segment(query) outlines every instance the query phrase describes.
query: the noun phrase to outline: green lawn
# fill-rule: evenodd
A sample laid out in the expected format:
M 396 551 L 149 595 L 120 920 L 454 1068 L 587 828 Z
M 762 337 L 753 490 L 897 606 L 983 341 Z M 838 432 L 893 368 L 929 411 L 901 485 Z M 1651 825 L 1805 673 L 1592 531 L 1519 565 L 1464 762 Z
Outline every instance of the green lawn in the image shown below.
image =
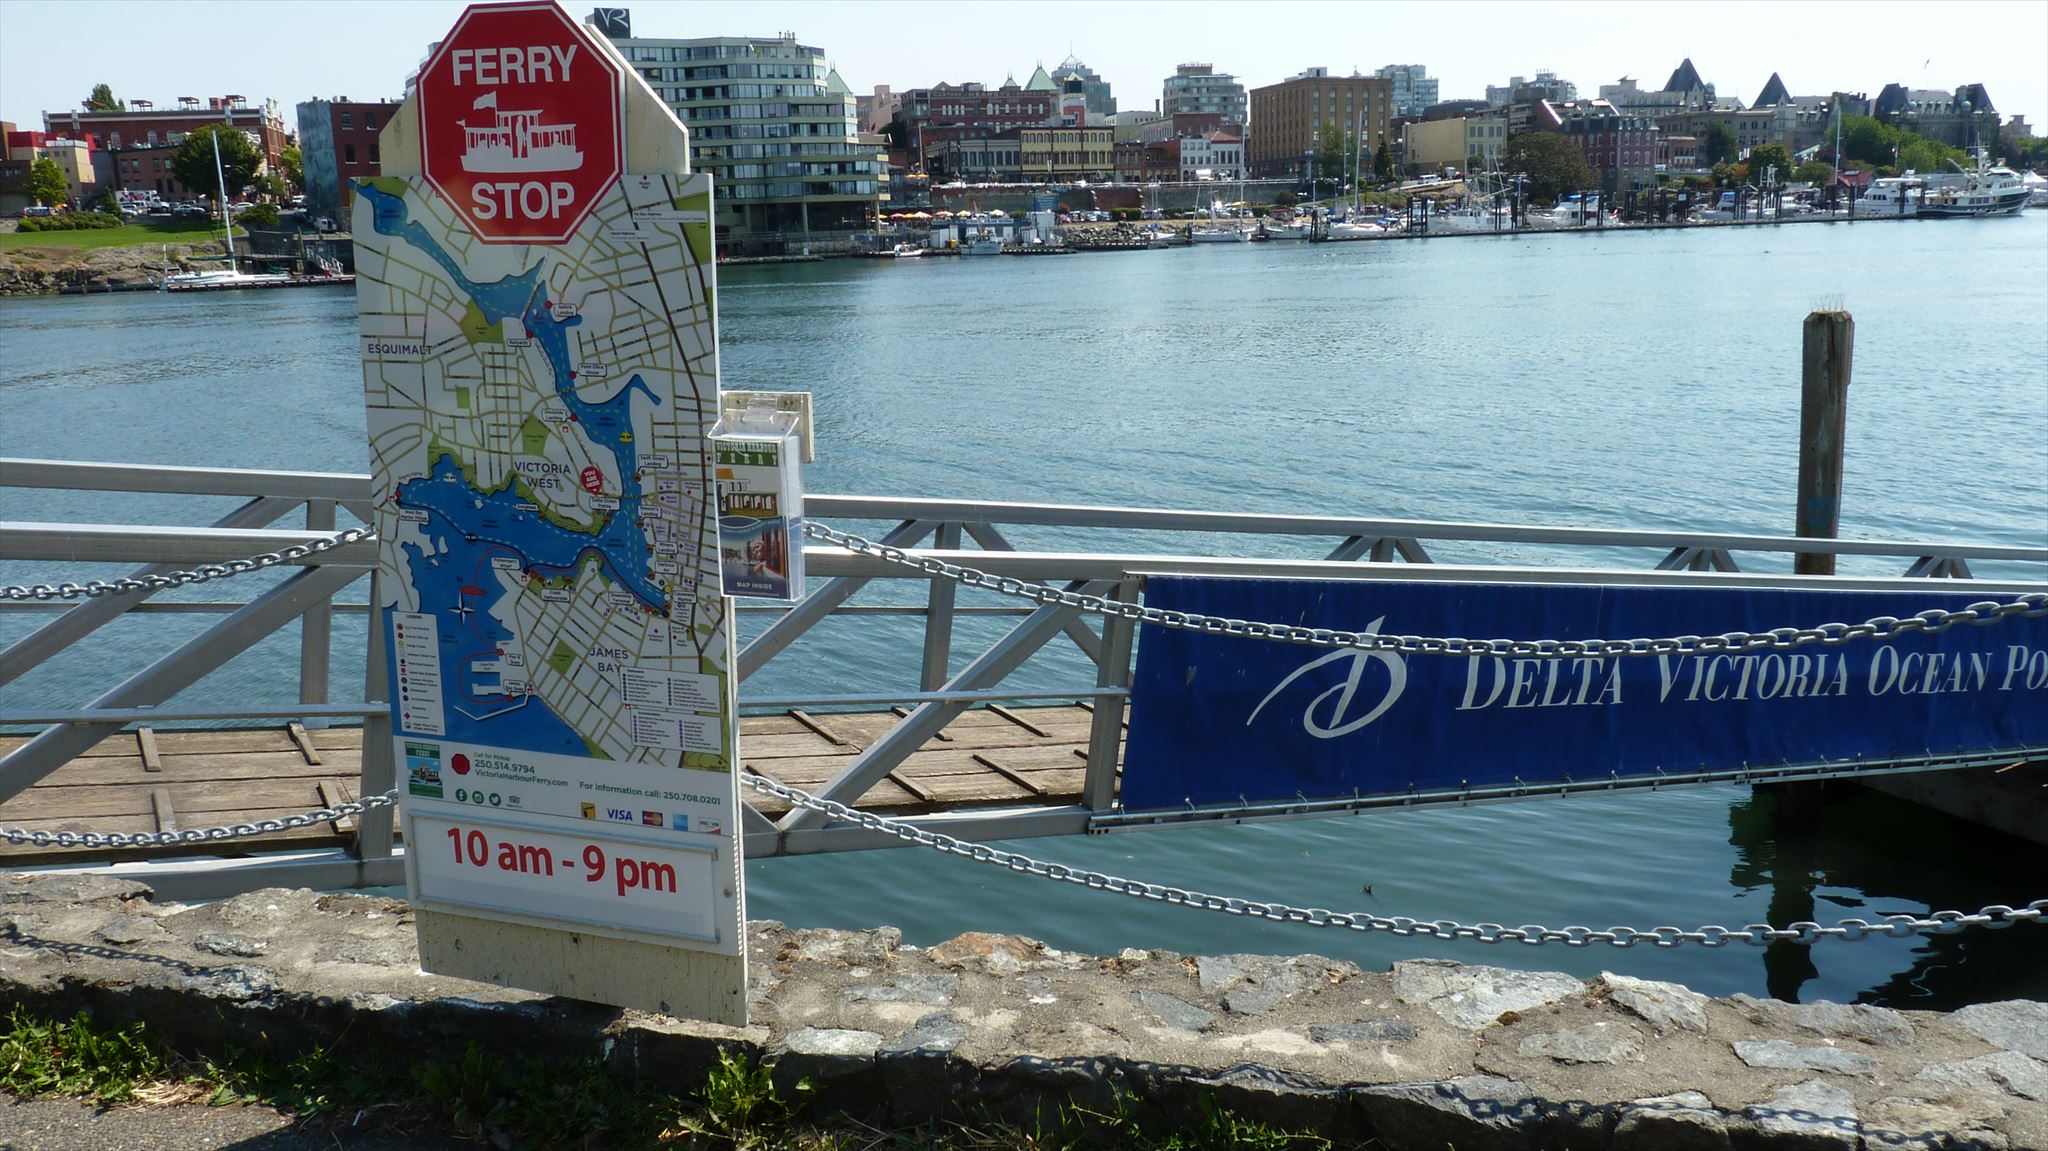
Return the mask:
M 207 220 L 173 220 L 165 219 L 133 223 L 114 228 L 72 231 L 40 232 L 12 232 L 0 235 L 0 251 L 17 251 L 29 248 L 55 248 L 81 250 L 169 243 L 196 243 L 220 236 L 218 224 Z

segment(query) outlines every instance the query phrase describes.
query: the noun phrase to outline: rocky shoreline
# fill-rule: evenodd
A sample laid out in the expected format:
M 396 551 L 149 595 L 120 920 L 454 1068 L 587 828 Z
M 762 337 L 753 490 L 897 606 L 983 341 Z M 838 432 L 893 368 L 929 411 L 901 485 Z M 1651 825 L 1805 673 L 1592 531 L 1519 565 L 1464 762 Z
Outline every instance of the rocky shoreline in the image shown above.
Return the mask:
M 1678 985 L 1607 975 L 1594 979 L 1421 959 L 1378 973 L 1319 956 L 1196 955 L 1130 950 L 1109 958 L 1066 953 L 1018 936 L 968 934 L 927 949 L 905 946 L 897 930 L 792 930 L 774 922 L 749 925 L 751 1027 L 727 1028 L 549 998 L 421 973 L 407 903 L 383 898 L 271 889 L 195 908 L 155 901 L 144 884 L 91 876 L 0 877 L 0 1003 L 58 1017 L 86 1008 L 107 1022 L 141 1021 L 179 1045 L 235 1044 L 288 1057 L 319 1045 L 384 1043 L 427 1059 L 468 1046 L 602 1058 L 616 1073 L 687 1082 L 732 1047 L 771 1065 L 779 1082 L 812 1081 L 818 1104 L 899 1124 L 970 1112 L 1026 1117 L 1049 1101 L 1141 1105 L 1171 1120 L 1213 1105 L 1284 1127 L 1406 1151 L 1549 1149 L 1944 1148 L 2048 1151 L 2048 1004 L 2010 1000 L 1945 1013 L 1703 996 Z
M 177 270 L 184 270 L 191 258 L 219 258 L 225 255 L 224 245 L 217 239 L 195 243 L 84 249 L 57 247 L 36 247 L 0 252 L 0 296 L 79 294 L 149 289 L 167 261 Z

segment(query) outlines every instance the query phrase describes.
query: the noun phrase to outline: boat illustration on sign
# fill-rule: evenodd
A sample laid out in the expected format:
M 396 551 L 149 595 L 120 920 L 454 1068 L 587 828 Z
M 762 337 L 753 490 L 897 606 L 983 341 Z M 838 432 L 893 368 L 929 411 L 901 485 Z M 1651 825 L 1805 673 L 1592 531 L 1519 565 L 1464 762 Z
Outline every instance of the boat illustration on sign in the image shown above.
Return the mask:
M 538 110 L 500 110 L 496 90 L 479 97 L 472 106 L 475 111 L 489 109 L 495 117 L 491 123 L 479 125 L 464 121 L 465 147 L 461 160 L 462 169 L 471 172 L 554 172 L 580 169 L 584 156 L 576 146 L 576 125 L 544 124 Z

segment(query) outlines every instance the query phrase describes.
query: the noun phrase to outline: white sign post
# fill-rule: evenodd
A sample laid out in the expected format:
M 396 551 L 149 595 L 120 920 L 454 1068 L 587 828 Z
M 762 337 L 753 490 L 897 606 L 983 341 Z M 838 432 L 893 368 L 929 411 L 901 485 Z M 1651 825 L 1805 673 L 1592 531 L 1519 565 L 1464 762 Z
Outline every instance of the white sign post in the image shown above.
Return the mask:
M 719 411 L 710 179 L 688 174 L 687 131 L 608 43 L 549 2 L 474 5 L 421 69 L 416 89 L 382 134 L 383 175 L 356 183 L 353 228 L 380 569 L 374 626 L 383 629 L 403 790 L 401 815 L 423 967 L 432 972 L 735 1025 L 747 1022 L 732 614 L 720 591 L 715 465 L 706 436 Z

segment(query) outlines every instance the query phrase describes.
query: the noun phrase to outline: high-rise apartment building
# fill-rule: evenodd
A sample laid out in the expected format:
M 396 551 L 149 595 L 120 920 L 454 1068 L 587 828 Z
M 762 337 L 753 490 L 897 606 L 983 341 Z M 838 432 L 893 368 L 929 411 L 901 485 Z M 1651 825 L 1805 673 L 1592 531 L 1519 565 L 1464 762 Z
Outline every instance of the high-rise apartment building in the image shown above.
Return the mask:
M 1304 176 L 1325 124 L 1336 124 L 1368 159 L 1387 140 L 1394 115 L 1390 80 L 1360 75 L 1333 78 L 1325 67 L 1313 67 L 1285 81 L 1251 90 L 1246 164 L 1255 178 Z
M 1181 114 L 1216 114 L 1225 122 L 1242 127 L 1246 122 L 1248 107 L 1247 89 L 1230 73 L 1218 73 L 1210 63 L 1187 63 L 1177 66 L 1175 74 L 1164 81 L 1160 113 L 1166 117 Z
M 340 98 L 302 102 L 296 107 L 305 194 L 310 208 L 338 219 L 345 219 L 353 198 L 352 181 L 381 173 L 380 134 L 401 105 L 397 102 L 358 102 Z
M 632 35 L 626 9 L 603 9 L 597 26 L 689 128 L 693 169 L 713 176 L 716 224 L 722 241 L 740 234 L 782 233 L 792 237 L 818 231 L 857 230 L 876 214 L 887 189 L 881 142 L 860 132 L 855 96 L 824 61 L 824 49 L 798 43 L 793 33 L 770 37 L 652 38 Z
M 1055 82 L 1063 79 L 1071 74 L 1078 75 L 1083 82 L 1082 91 L 1085 98 L 1086 110 L 1091 116 L 1106 116 L 1117 112 L 1117 102 L 1112 94 L 1110 82 L 1100 76 L 1077 57 L 1070 56 L 1053 70 L 1052 75 Z
M 1392 99 L 1396 116 L 1420 117 L 1425 109 L 1439 102 L 1439 80 L 1429 76 L 1425 65 L 1412 64 L 1408 65 L 1389 65 L 1376 70 L 1373 75 L 1391 82 Z

